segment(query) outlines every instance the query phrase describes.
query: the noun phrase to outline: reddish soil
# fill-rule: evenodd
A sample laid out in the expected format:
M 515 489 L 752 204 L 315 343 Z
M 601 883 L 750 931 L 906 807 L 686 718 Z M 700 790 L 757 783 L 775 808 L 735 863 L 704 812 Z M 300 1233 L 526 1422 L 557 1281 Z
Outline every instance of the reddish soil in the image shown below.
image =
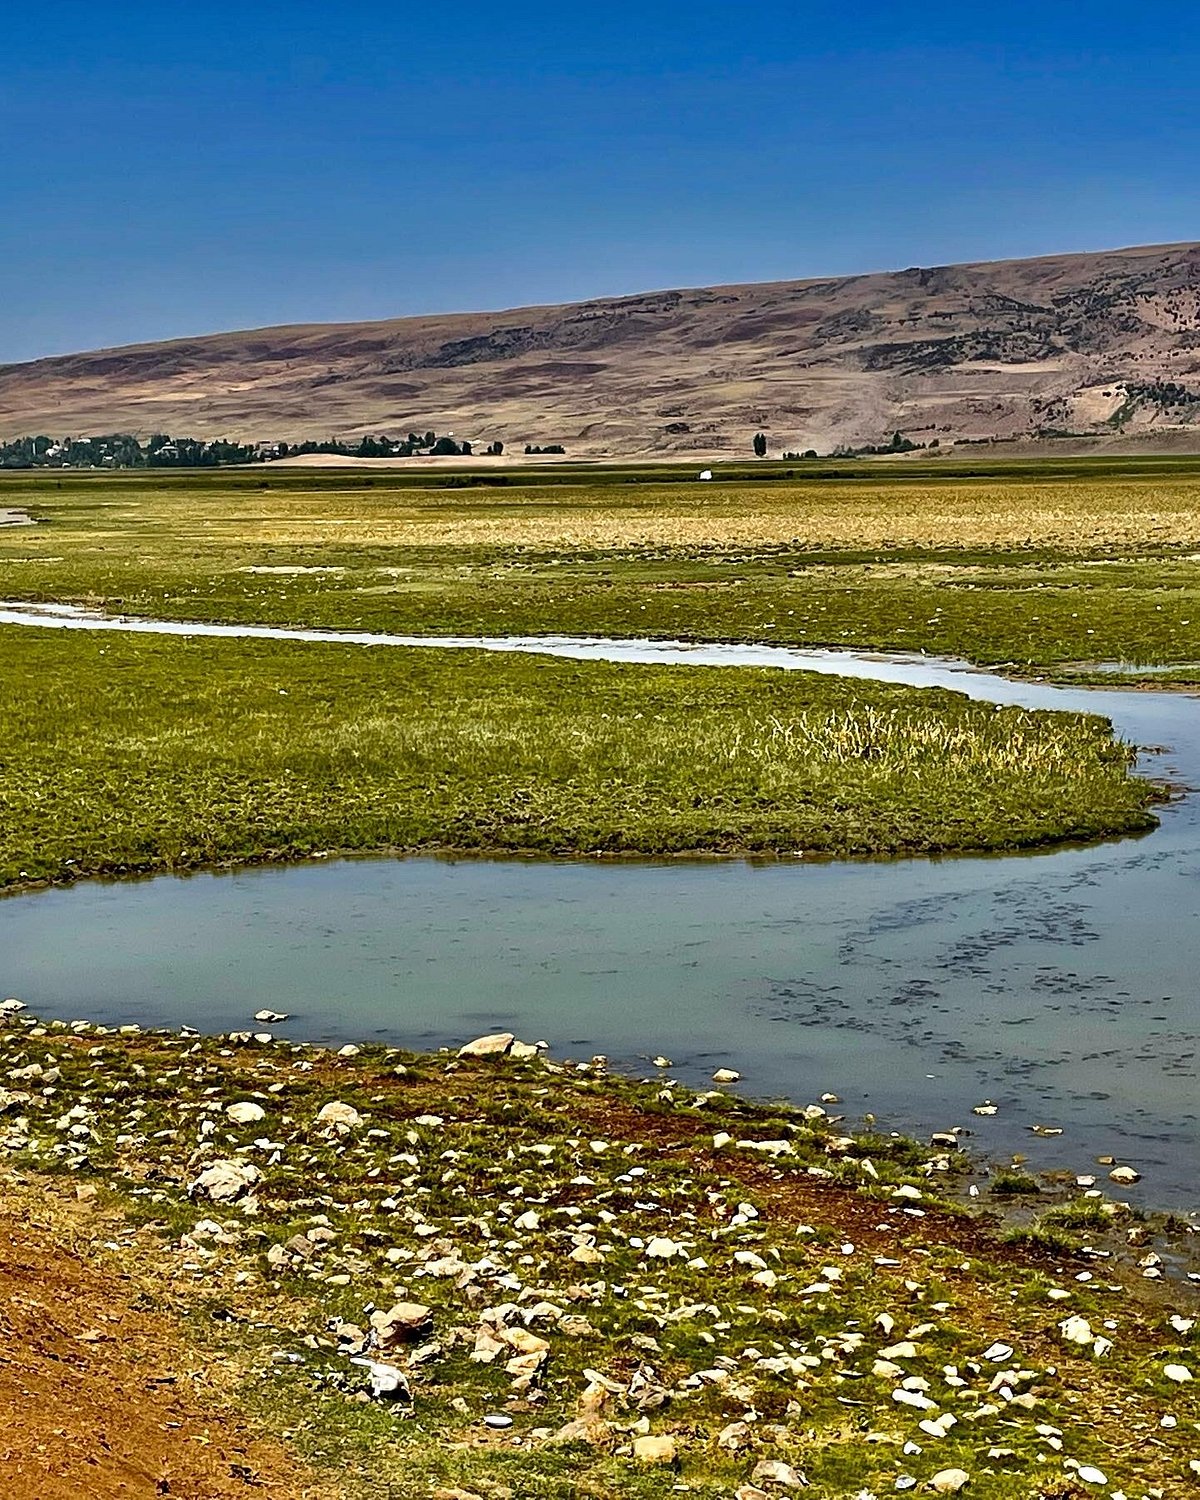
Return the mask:
M 242 1421 L 200 1393 L 188 1359 L 166 1322 L 136 1310 L 137 1286 L 127 1277 L 102 1274 L 64 1247 L 62 1233 L 0 1205 L 0 1494 L 7 1500 L 102 1500 L 168 1496 L 176 1500 L 315 1499 L 316 1491 L 299 1480 L 281 1450 L 255 1439 Z

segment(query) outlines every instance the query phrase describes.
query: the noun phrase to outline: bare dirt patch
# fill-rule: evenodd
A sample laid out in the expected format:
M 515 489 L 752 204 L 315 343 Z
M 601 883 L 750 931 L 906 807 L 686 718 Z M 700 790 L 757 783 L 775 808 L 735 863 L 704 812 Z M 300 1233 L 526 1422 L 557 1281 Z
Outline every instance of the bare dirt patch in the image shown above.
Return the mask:
M 196 1355 L 183 1352 L 165 1320 L 138 1309 L 139 1289 L 127 1275 L 108 1275 L 66 1248 L 70 1228 L 31 1215 L 28 1199 L 0 1193 L 0 1488 L 6 1500 L 70 1500 L 170 1496 L 177 1500 L 229 1500 L 254 1496 L 282 1500 L 315 1500 L 317 1491 L 299 1480 L 282 1451 L 255 1438 L 244 1422 L 201 1393 Z

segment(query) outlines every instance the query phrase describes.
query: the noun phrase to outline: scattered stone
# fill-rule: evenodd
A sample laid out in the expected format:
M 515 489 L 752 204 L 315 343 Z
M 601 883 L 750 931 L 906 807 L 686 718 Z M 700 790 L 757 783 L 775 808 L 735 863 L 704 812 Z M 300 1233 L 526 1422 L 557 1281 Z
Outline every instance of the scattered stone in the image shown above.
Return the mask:
M 726 1068 L 720 1068 L 712 1076 L 713 1081 L 720 1084 L 730 1084 L 738 1082 L 741 1078 L 741 1074 L 734 1070 Z
M 938 1493 L 956 1493 L 964 1488 L 970 1482 L 970 1477 L 967 1472 L 959 1468 L 951 1468 L 940 1471 L 934 1475 L 930 1481 L 930 1488 Z
M 1130 1185 L 1139 1181 L 1141 1177 L 1140 1173 L 1130 1166 L 1122 1165 L 1114 1168 L 1109 1173 L 1110 1180 L 1122 1185 Z
M 1193 1375 L 1187 1367 L 1179 1364 L 1168 1364 L 1163 1368 L 1163 1373 L 1166 1378 L 1176 1383 L 1185 1383 L 1193 1380 Z
M 677 1460 L 677 1443 L 671 1435 L 645 1435 L 635 1439 L 633 1446 L 633 1456 L 637 1462 L 648 1465 L 673 1465 Z
M 316 1119 L 317 1124 L 331 1127 L 340 1132 L 357 1128 L 363 1124 L 363 1118 L 355 1108 L 341 1101 L 332 1101 L 325 1104 L 318 1113 Z
M 279 1024 L 289 1019 L 289 1015 L 285 1013 L 280 1013 L 268 1008 L 257 1011 L 254 1016 L 254 1021 L 264 1024 Z
M 428 1332 L 432 1321 L 432 1310 L 427 1306 L 417 1303 L 402 1302 L 385 1311 L 377 1311 L 370 1314 L 370 1322 L 380 1349 L 387 1349 L 403 1342 L 413 1342 L 422 1337 Z
M 217 1203 L 232 1203 L 244 1197 L 260 1181 L 261 1173 L 252 1163 L 229 1159 L 216 1162 L 201 1172 L 189 1189 L 190 1196 L 203 1196 Z
M 1105 1486 L 1109 1483 L 1106 1474 L 1095 1466 L 1085 1465 L 1075 1470 L 1076 1477 L 1084 1483 L 1100 1486 Z
M 459 1049 L 458 1056 L 464 1058 L 484 1058 L 508 1055 L 516 1040 L 515 1035 L 509 1031 L 482 1036 L 467 1043 Z
M 225 1113 L 233 1123 L 240 1125 L 256 1123 L 266 1118 L 266 1111 L 259 1105 L 250 1101 L 244 1101 L 231 1104 L 226 1107 Z
M 756 1485 L 771 1485 L 788 1488 L 806 1487 L 808 1482 L 804 1475 L 788 1464 L 779 1460 L 764 1459 L 755 1466 L 750 1479 Z

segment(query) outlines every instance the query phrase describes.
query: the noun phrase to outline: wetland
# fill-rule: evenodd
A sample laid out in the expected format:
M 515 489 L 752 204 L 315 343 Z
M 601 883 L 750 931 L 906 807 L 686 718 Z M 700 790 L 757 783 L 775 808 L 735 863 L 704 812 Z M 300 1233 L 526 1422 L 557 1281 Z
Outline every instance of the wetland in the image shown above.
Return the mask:
M 870 468 L 824 482 L 577 477 L 512 483 L 501 495 L 339 474 L 2 477 L 0 501 L 40 522 L 1 535 L 0 985 L 32 1009 L 0 1008 L 1 1215 L 30 1213 L 172 1315 L 195 1362 L 228 1370 L 239 1405 L 312 1470 L 314 1494 L 505 1495 L 762 1495 L 806 1481 L 816 1497 L 967 1486 L 981 1496 L 1184 1493 L 1200 1468 L 1200 1413 L 1191 1394 L 1195 1191 L 1200 737 L 1193 684 L 1200 597 L 1200 464 Z M 457 1047 L 493 1030 L 551 1046 L 477 1060 Z M 414 1342 L 393 1341 L 392 1302 L 427 1314 Z M 392 1406 L 370 1394 L 380 1377 L 407 1394 Z

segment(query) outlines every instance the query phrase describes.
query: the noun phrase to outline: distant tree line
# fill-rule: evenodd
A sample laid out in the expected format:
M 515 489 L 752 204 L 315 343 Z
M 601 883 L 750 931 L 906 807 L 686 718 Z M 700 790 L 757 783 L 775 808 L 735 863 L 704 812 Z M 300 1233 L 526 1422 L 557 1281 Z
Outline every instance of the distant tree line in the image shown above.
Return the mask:
M 1179 407 L 1200 404 L 1200 393 L 1194 392 L 1176 382 L 1159 380 L 1154 382 L 1128 383 L 1126 389 L 1129 398 L 1149 401 L 1161 407 Z
M 95 437 L 55 439 L 44 435 L 19 438 L 0 444 L 0 468 L 193 468 L 254 462 L 268 456 L 260 446 L 227 441 L 174 438 L 166 434 L 155 434 L 144 443 L 129 434 L 110 434 Z
M 366 436 L 360 439 L 245 444 L 224 439 L 209 440 L 156 434 L 143 441 L 130 434 L 108 434 L 91 437 L 57 439 L 44 435 L 17 438 L 0 444 L 0 468 L 15 469 L 42 468 L 117 469 L 200 468 L 257 463 L 291 456 L 314 455 L 371 458 L 430 456 L 475 456 L 472 442 L 428 431 L 422 434 L 410 432 L 404 437 Z M 526 446 L 526 453 L 565 453 L 561 444 L 542 447 Z M 483 451 L 486 456 L 502 456 L 505 443 L 495 439 Z
M 913 452 L 928 449 L 939 449 L 941 440 L 935 437 L 930 443 L 918 442 L 906 437 L 901 431 L 896 431 L 889 442 L 885 444 L 868 444 L 857 447 L 839 446 L 833 450 L 832 457 L 843 458 Z

